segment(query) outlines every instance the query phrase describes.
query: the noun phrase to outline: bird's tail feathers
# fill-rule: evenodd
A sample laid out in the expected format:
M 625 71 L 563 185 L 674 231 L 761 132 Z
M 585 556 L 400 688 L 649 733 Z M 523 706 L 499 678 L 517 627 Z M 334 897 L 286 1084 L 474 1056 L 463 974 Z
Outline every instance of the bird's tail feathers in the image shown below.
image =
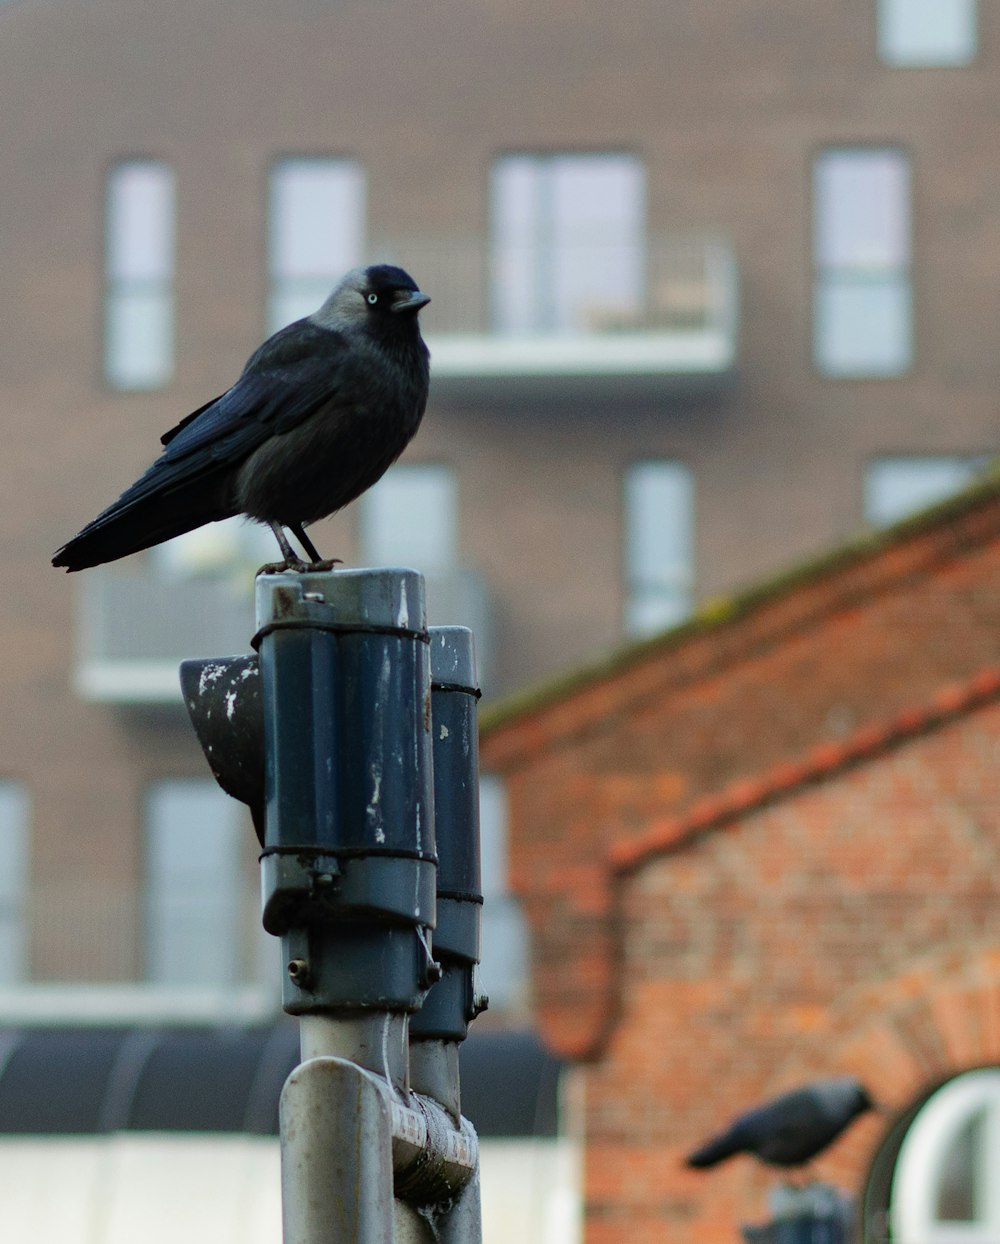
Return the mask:
M 209 522 L 232 516 L 235 511 L 220 504 L 216 491 L 206 487 L 205 480 L 196 480 L 188 487 L 180 487 L 164 493 L 143 496 L 132 501 L 128 492 L 55 553 L 52 564 L 72 572 L 117 560 L 183 534 Z
M 742 1145 L 738 1139 L 726 1133 L 709 1141 L 688 1155 L 686 1162 L 688 1166 L 700 1169 L 711 1167 L 742 1151 Z

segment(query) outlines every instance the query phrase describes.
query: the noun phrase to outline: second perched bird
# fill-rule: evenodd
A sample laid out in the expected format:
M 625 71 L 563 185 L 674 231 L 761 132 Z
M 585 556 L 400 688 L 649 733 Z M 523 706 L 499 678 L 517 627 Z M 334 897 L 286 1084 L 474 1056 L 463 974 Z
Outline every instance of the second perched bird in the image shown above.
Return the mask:
M 876 1107 L 864 1086 L 853 1077 L 839 1077 L 816 1082 L 785 1094 L 740 1116 L 722 1133 L 709 1141 L 688 1156 L 687 1165 L 699 1168 L 710 1167 L 736 1154 L 749 1153 L 770 1166 L 789 1167 L 803 1165 L 821 1152 L 838 1137 L 857 1115 Z
M 417 323 L 417 312 L 430 301 L 405 271 L 393 266 L 381 265 L 349 271 L 317 312 L 278 331 L 253 353 L 236 383 L 221 396 L 199 408 L 161 438 L 165 450 L 141 478 L 54 555 L 53 564 L 73 571 L 115 560 L 213 522 L 241 514 L 272 527 L 287 568 L 304 566 L 282 528 L 290 530 L 314 564 L 321 560 L 303 528 L 345 506 L 377 481 L 404 449 L 417 430 L 425 410 L 429 380 L 429 356 Z

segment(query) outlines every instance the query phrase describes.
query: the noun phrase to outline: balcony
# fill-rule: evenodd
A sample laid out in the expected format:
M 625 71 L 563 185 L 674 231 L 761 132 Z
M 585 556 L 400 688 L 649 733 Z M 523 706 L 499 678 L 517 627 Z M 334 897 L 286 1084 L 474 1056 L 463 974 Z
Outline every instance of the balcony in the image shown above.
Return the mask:
M 78 1023 L 128 1024 L 136 1022 L 247 1023 L 269 1018 L 275 1010 L 274 982 L 278 979 L 277 944 L 261 929 L 259 900 L 250 870 L 237 881 L 223 877 L 213 904 L 179 902 L 166 922 L 137 883 L 74 877 L 70 880 L 37 883 L 0 911 L 0 1002 L 8 1023 L 65 1023 L 69 1015 Z M 246 826 L 248 845 L 253 836 Z
M 717 235 L 673 235 L 648 238 L 640 256 L 633 247 L 563 248 L 553 255 L 517 254 L 494 258 L 482 240 L 454 241 L 401 240 L 379 248 L 378 257 L 402 263 L 434 298 L 422 317 L 432 356 L 432 397 L 438 401 L 568 397 L 666 396 L 692 391 L 712 391 L 733 383 L 738 345 L 738 275 L 732 245 Z
M 81 697 L 91 702 L 126 706 L 182 706 L 178 670 L 182 659 L 248 653 L 255 626 L 253 595 L 254 567 L 243 566 L 238 573 L 221 573 L 208 577 L 173 578 L 164 575 L 148 562 L 133 567 L 100 569 L 82 577 L 75 686 Z M 475 571 L 460 569 L 427 577 L 428 624 L 466 625 L 475 631 L 481 681 L 488 686 L 492 664 L 492 649 L 488 595 L 483 580 Z
M 255 628 L 252 588 L 253 572 L 248 570 L 241 582 L 220 577 L 169 579 L 142 563 L 137 569 L 102 569 L 84 576 L 81 584 L 80 619 L 75 684 L 77 692 L 88 701 L 124 705 L 182 705 L 178 669 L 182 659 L 248 653 Z

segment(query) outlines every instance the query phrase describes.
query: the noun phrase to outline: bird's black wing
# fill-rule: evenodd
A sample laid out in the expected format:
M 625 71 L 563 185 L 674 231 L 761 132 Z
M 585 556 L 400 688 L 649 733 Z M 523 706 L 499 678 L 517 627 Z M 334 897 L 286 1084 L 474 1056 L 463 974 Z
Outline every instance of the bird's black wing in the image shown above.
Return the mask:
M 179 432 L 193 422 L 199 416 L 206 411 L 218 401 L 219 396 L 210 400 L 185 417 L 180 422 L 167 432 L 160 437 L 161 444 L 165 446 L 176 437 Z
M 742 1116 L 733 1121 L 726 1129 L 701 1145 L 687 1156 L 687 1165 L 696 1168 L 705 1168 L 713 1166 L 734 1155 L 748 1150 L 752 1138 L 747 1134 L 746 1125 L 748 1116 Z
M 795 1090 L 745 1112 L 734 1119 L 725 1130 L 707 1142 L 688 1157 L 689 1166 L 701 1167 L 710 1166 L 738 1153 L 747 1152 L 780 1164 L 788 1160 L 785 1155 L 791 1152 L 797 1154 L 805 1138 L 807 1146 L 816 1127 L 818 1110 L 817 1099 L 809 1088 Z
M 239 380 L 224 394 L 189 415 L 160 439 L 166 448 L 159 462 L 176 463 L 207 449 L 211 460 L 239 461 L 271 435 L 282 434 L 301 423 L 350 379 L 354 369 L 347 339 L 339 332 L 318 327 L 303 319 L 286 327 L 265 342 L 249 359 Z
M 812 1151 L 825 1141 L 831 1125 L 824 1116 L 817 1098 L 807 1087 L 790 1093 L 752 1112 L 744 1121 L 745 1128 L 752 1133 L 752 1149 L 762 1160 L 779 1165 L 796 1165 L 812 1156 Z
M 225 393 L 189 416 L 163 436 L 164 452 L 135 484 L 95 522 L 148 496 L 188 484 L 192 479 L 238 465 L 266 439 L 292 429 L 332 398 L 344 383 L 350 368 L 350 355 L 343 336 L 301 320 L 280 331 L 253 354 L 239 380 Z
M 336 396 L 337 390 L 353 381 L 354 366 L 345 336 L 303 320 L 286 327 L 265 342 L 251 357 L 238 381 L 218 398 L 189 415 L 161 438 L 165 448 L 159 457 L 137 481 L 55 555 L 54 563 L 74 569 L 123 556 L 235 512 L 228 491 L 231 473 L 267 438 L 286 432 Z

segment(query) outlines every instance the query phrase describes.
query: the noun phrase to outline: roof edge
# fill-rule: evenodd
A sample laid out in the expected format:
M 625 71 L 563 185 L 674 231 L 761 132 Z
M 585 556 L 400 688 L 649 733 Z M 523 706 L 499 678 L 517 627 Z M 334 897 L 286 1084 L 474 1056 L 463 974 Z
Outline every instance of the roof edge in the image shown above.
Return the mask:
M 795 564 L 736 593 L 707 599 L 683 624 L 641 640 L 620 646 L 604 657 L 528 687 L 483 708 L 480 714 L 480 736 L 483 740 L 511 722 L 550 710 L 576 694 L 626 671 L 652 657 L 681 646 L 690 639 L 731 626 L 798 589 L 878 556 L 885 550 L 915 538 L 1000 497 L 1000 461 L 992 467 L 986 479 L 933 506 L 883 529 L 866 529 L 827 552 Z
M 842 742 L 826 742 L 816 746 L 797 759 L 783 761 L 757 778 L 741 779 L 715 795 L 699 800 L 683 814 L 661 820 L 639 838 L 614 844 L 607 853 L 608 866 L 616 877 L 633 873 L 651 858 L 679 848 L 700 834 L 727 826 L 749 812 L 776 802 L 812 783 L 836 775 L 855 764 L 896 747 L 924 733 L 1000 698 L 1000 666 L 987 666 L 967 681 L 943 687 L 929 702 L 904 710 L 885 722 L 862 726 Z

